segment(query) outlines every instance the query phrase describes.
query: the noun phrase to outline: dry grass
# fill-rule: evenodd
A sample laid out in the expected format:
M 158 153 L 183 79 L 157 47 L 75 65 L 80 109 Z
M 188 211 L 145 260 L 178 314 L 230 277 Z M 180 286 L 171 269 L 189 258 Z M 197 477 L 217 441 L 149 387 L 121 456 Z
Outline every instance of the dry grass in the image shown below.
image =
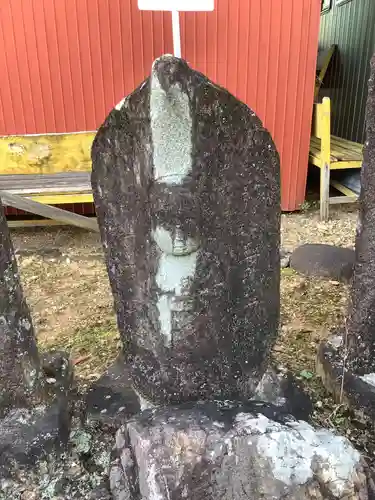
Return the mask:
M 81 382 L 99 377 L 100 375 L 116 356 L 120 346 L 113 308 L 113 302 L 103 258 L 99 239 L 97 235 L 66 229 L 48 229 L 50 230 L 18 231 L 13 233 L 14 246 L 20 249 L 19 263 L 25 294 L 31 309 L 40 347 L 44 350 L 61 349 L 70 352 L 73 360 L 79 361 L 76 367 L 76 375 Z M 49 249 L 59 249 L 60 255 L 48 252 Z M 31 250 L 31 255 L 23 256 L 24 249 Z
M 336 281 L 305 277 L 288 268 L 281 271 L 281 333 L 275 349 L 275 357 L 297 374 L 303 370 L 314 371 L 317 344 L 326 337 L 328 333 L 342 323 L 347 303 L 348 287 Z M 357 213 L 356 209 L 351 206 L 332 209 L 329 222 L 320 221 L 318 209 L 314 209 L 297 214 L 282 215 L 282 246 L 288 250 L 292 250 L 305 243 L 324 243 L 347 247 L 354 247 Z

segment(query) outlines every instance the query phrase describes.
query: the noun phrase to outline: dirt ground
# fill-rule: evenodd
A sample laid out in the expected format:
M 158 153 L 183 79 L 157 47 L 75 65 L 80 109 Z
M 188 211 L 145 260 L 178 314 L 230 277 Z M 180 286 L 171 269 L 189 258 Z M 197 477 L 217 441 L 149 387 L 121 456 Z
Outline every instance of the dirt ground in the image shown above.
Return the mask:
M 78 230 L 65 228 L 13 230 L 12 235 L 18 258 L 25 294 L 32 312 L 40 348 L 46 350 L 53 348 L 69 351 L 75 363 L 76 375 L 82 388 L 99 376 L 117 355 L 120 345 L 115 319 L 112 299 L 98 235 Z M 347 286 L 335 281 L 306 278 L 288 268 L 282 270 L 281 301 L 281 332 L 273 353 L 277 363 L 291 370 L 311 395 L 314 403 L 313 420 L 320 425 L 339 428 L 340 432 L 346 434 L 365 454 L 372 461 L 375 455 L 375 444 L 368 437 L 366 424 L 341 405 L 336 405 L 324 391 L 319 380 L 315 375 L 315 360 L 317 345 L 330 331 L 342 323 L 347 301 Z M 356 208 L 351 206 L 332 209 L 329 222 L 320 222 L 318 210 L 310 208 L 300 213 L 282 215 L 282 246 L 289 251 L 306 242 L 328 243 L 353 248 L 357 216 Z

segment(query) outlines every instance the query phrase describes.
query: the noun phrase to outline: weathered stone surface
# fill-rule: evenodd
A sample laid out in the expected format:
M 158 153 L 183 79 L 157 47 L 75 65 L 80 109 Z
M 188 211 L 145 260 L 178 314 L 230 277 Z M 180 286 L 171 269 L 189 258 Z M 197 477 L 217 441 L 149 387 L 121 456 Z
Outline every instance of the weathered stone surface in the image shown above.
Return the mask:
M 27 466 L 34 465 L 38 460 L 46 457 L 51 453 L 57 453 L 62 451 L 62 443 L 67 443 L 69 432 L 70 419 L 66 407 L 62 409 L 60 401 L 49 407 L 43 405 L 37 406 L 31 409 L 19 408 L 10 411 L 4 418 L 0 420 L 0 477 L 4 474 L 13 472 L 21 466 Z
M 139 398 L 132 387 L 129 371 L 129 367 L 124 362 L 123 356 L 119 356 L 115 362 L 89 389 L 86 396 L 86 411 L 87 419 L 92 422 L 96 422 L 116 429 L 124 423 L 126 419 L 141 411 Z
M 2 205 L 0 200 L 0 417 L 6 413 L 12 405 L 22 405 L 26 404 L 30 396 L 37 394 L 39 386 L 40 363 L 30 314 L 23 295 L 15 257 Z
M 30 313 L 23 295 L 15 257 L 3 209 L 0 201 L 0 481 L 6 477 L 14 477 L 20 474 L 22 468 L 28 469 L 51 455 L 57 457 L 68 441 L 71 415 L 68 395 L 72 382 L 72 368 L 68 358 L 60 352 L 39 357 Z M 18 498 L 12 490 L 6 498 Z M 9 486 L 1 484 L 1 491 L 7 491 Z
M 115 303 L 121 337 L 130 359 L 132 380 L 138 392 L 153 402 L 177 402 L 201 399 L 251 396 L 264 370 L 264 364 L 278 331 L 280 258 L 279 251 L 279 159 L 270 135 L 249 108 L 182 61 L 171 56 L 164 56 L 154 63 L 151 77 L 114 109 L 98 132 L 92 148 L 93 167 L 92 182 L 95 202 Z
M 375 54 L 371 63 L 371 76 L 369 82 L 369 88 L 366 112 L 366 142 L 364 150 L 364 160 L 361 172 L 361 188 L 359 214 L 356 242 L 356 258 L 351 293 L 351 306 L 347 324 L 346 334 L 348 338 L 349 352 L 349 364 L 352 369 L 362 375 L 366 373 L 375 372 L 375 236 Z
M 147 411 L 128 423 L 117 433 L 115 453 L 110 472 L 111 489 L 114 500 L 179 500 L 185 498 L 191 500 L 244 500 L 261 498 L 266 500 L 345 499 L 349 500 L 373 498 L 373 485 L 370 474 L 360 456 L 346 438 L 336 436 L 326 429 L 314 430 L 309 424 L 278 413 L 273 407 L 255 404 L 247 406 L 227 403 L 227 407 L 213 404 L 197 405 L 190 409 L 170 409 Z
M 323 244 L 304 244 L 297 248 L 292 254 L 290 258 L 290 267 L 301 273 L 310 276 L 325 277 L 346 282 L 350 281 L 353 273 L 353 269 L 355 258 L 355 253 L 352 249 Z
M 107 473 L 110 462 L 111 450 L 113 446 L 113 436 L 100 432 L 74 427 L 71 433 L 70 446 L 66 452 L 59 456 L 51 450 L 51 453 L 45 452 L 37 456 L 33 467 L 23 466 L 17 461 L 17 468 L 13 469 L 9 475 L 0 474 L 0 500 L 26 499 L 31 500 L 105 500 L 111 498 Z

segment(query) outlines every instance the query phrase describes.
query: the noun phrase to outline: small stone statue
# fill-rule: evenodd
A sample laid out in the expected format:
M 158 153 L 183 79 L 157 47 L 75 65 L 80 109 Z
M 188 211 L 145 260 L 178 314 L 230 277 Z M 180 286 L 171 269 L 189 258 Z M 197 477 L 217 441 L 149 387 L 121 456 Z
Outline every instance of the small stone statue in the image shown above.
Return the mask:
M 93 167 L 92 180 L 95 203 L 113 291 L 121 335 L 130 366 L 134 387 L 141 397 L 153 403 L 192 401 L 213 398 L 251 397 L 265 369 L 265 362 L 278 331 L 279 309 L 279 233 L 280 215 L 279 182 L 279 158 L 270 136 L 254 113 L 245 105 L 192 69 L 183 61 L 169 55 L 155 60 L 150 78 L 114 109 L 98 132 L 92 148 Z

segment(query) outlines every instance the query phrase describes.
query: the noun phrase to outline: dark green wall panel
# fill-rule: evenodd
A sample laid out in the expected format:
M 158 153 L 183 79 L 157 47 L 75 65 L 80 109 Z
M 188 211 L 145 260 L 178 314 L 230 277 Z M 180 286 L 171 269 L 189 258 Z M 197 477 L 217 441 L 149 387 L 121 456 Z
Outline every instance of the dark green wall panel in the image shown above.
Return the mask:
M 363 142 L 365 127 L 364 119 L 367 94 L 367 83 L 369 76 L 369 63 L 375 48 L 375 0 L 352 0 L 341 5 L 335 5 L 336 0 L 332 0 L 332 5 L 329 11 L 321 15 L 321 21 L 319 45 L 322 49 L 334 44 L 338 45 L 338 49 L 327 74 L 321 94 L 330 96 L 332 100 L 332 126 L 334 134 L 354 141 Z

